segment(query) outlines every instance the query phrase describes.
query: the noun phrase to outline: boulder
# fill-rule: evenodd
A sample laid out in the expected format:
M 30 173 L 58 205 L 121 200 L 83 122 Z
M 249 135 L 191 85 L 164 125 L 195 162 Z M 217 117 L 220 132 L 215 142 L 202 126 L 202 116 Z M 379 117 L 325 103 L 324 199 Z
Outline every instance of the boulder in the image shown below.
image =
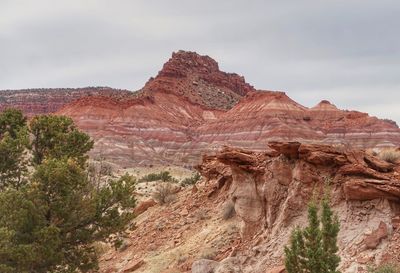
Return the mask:
M 149 199 L 149 200 L 142 201 L 139 205 L 135 207 L 134 211 L 133 211 L 136 216 L 137 216 L 141 214 L 151 207 L 157 204 L 153 199 Z
M 215 273 L 215 269 L 218 267 L 219 263 L 215 261 L 206 259 L 202 259 L 195 261 L 192 265 L 191 273 Z
M 379 245 L 382 240 L 388 236 L 388 229 L 387 225 L 383 222 L 380 222 L 378 228 L 364 238 L 364 243 L 368 249 L 374 249 Z

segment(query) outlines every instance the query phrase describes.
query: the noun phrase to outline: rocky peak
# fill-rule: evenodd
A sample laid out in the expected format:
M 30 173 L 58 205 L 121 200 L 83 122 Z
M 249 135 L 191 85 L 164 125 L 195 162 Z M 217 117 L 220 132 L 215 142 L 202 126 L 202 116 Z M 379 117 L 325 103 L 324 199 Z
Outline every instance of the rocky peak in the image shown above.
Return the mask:
M 198 54 L 194 52 L 180 50 L 177 52 L 172 53 L 172 57 L 164 64 L 162 69 L 158 74 L 159 76 L 182 77 L 186 77 L 188 72 L 197 73 L 208 73 L 219 72 L 218 64 L 215 60 L 208 56 L 203 56 Z
M 329 101 L 327 100 L 321 100 L 318 104 L 313 107 L 314 108 L 327 108 L 325 107 L 333 108 L 337 109 L 336 106 Z
M 244 77 L 234 73 L 227 73 L 219 70 L 218 62 L 208 56 L 203 56 L 193 52 L 181 50 L 173 53 L 171 58 L 164 64 L 162 69 L 155 78 L 151 78 L 146 84 L 142 91 L 150 95 L 165 93 L 170 93 L 187 98 L 190 102 L 214 109 L 225 110 L 231 109 L 241 98 L 250 92 L 255 91 L 255 89 L 245 81 Z
M 312 111 L 339 111 L 339 109 L 333 104 L 327 100 L 323 100 L 320 102 L 315 106 L 310 109 Z

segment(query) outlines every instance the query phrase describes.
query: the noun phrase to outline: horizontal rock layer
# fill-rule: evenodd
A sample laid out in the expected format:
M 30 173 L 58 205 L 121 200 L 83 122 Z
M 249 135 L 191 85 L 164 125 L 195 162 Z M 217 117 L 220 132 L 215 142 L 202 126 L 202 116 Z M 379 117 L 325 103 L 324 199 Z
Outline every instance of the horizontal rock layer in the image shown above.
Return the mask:
M 84 88 L 58 88 L 36 89 L 12 90 L 0 90 L 0 111 L 11 107 L 20 109 L 29 117 L 40 114 L 44 114 L 56 112 L 65 105 L 83 97 L 92 96 L 110 96 L 116 98 L 120 98 L 133 95 L 132 91 L 115 89 L 107 87 L 88 87 Z
M 250 149 L 256 151 L 264 150 L 268 142 L 277 140 L 298 141 L 305 143 L 317 143 L 366 148 L 400 145 L 400 130 L 396 125 L 358 112 L 304 107 L 291 100 L 283 92 L 257 91 L 247 95 L 231 109 L 227 111 L 212 109 L 175 94 L 158 92 L 122 103 L 111 99 L 104 102 L 104 98 L 92 98 L 79 101 L 64 108 L 58 112 L 73 117 L 79 127 L 91 134 L 96 140 L 96 152 L 103 151 L 104 155 L 112 161 L 124 166 L 135 164 L 171 164 L 189 166 L 198 164 L 202 154 L 215 152 L 225 145 Z
M 198 164 L 203 153 L 213 153 L 226 145 L 260 151 L 265 149 L 269 141 L 281 140 L 308 143 L 317 143 L 366 148 L 400 145 L 400 130 L 394 122 L 380 119 L 355 111 L 343 111 L 327 101 L 323 101 L 314 107 L 308 108 L 297 103 L 282 92 L 256 90 L 239 75 L 220 71 L 217 62 L 207 56 L 202 56 L 192 52 L 175 52 L 155 78 L 151 78 L 141 90 L 133 95 L 127 91 L 104 90 L 99 89 L 45 92 L 35 92 L 23 91 L 3 93 L 0 108 L 7 106 L 15 106 L 21 108 L 29 115 L 55 111 L 59 114 L 71 116 L 81 129 L 89 133 L 95 140 L 95 148 L 91 155 L 101 156 L 121 166 L 142 165 L 150 164 L 192 166 Z

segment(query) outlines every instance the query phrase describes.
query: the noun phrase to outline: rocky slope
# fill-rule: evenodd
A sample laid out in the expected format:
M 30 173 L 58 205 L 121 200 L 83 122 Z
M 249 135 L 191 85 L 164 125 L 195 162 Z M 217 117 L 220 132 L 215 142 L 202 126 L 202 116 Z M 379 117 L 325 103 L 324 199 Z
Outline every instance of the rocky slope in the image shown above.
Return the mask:
M 87 87 L 85 88 L 64 88 L 42 89 L 9 90 L 0 90 L 0 110 L 11 107 L 20 109 L 29 117 L 39 114 L 43 114 L 56 112 L 65 105 L 73 101 L 82 97 L 93 96 L 110 96 L 120 98 L 131 94 L 132 92 L 125 90 L 119 90 L 106 87 Z
M 400 146 L 400 130 L 394 122 L 382 120 L 356 111 L 342 111 L 326 100 L 311 108 L 304 107 L 291 99 L 283 92 L 264 91 L 256 90 L 245 82 L 244 78 L 235 74 L 231 74 L 220 71 L 216 62 L 209 57 L 190 52 L 179 51 L 166 63 L 156 77 L 149 80 L 136 98 L 127 100 L 106 99 L 99 97 L 84 98 L 79 101 L 67 105 L 57 113 L 72 117 L 82 129 L 90 133 L 96 139 L 95 154 L 101 154 L 110 160 L 122 166 L 158 164 L 163 165 L 171 164 L 185 166 L 192 166 L 198 163 L 202 154 L 216 151 L 225 145 L 251 149 L 256 151 L 265 149 L 267 142 L 275 140 L 289 140 L 307 143 L 318 143 L 348 145 L 364 148 L 382 146 Z
M 307 204 L 311 198 L 319 198 L 323 196 L 329 182 L 331 205 L 339 217 L 341 227 L 338 240 L 342 272 L 365 272 L 366 266 L 386 262 L 400 262 L 399 250 L 400 234 L 400 164 L 390 164 L 362 150 L 349 150 L 327 145 L 305 144 L 294 142 L 272 142 L 267 149 L 259 153 L 235 148 L 225 148 L 214 156 L 205 156 L 202 163 L 198 168 L 205 180 L 192 189 L 183 189 L 170 205 L 163 206 L 147 201 L 141 204 L 141 213 L 135 223 L 136 227 L 128 232 L 124 247 L 120 251 L 109 250 L 101 258 L 101 272 L 139 272 L 170 273 L 174 272 L 259 273 L 282 272 L 283 256 L 283 247 L 287 242 L 291 231 L 296 225 L 306 225 Z M 226 206 L 232 206 L 236 216 L 228 220 L 225 216 Z M 214 271 L 204 271 L 210 267 Z

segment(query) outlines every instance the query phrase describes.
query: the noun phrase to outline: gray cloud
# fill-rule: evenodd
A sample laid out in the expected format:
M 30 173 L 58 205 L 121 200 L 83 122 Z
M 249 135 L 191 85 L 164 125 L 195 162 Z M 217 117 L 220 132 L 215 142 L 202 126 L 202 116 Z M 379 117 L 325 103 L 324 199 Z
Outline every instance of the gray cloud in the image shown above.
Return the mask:
M 73 87 L 103 85 L 134 90 L 140 88 L 150 76 L 154 76 L 173 51 L 180 49 L 192 50 L 216 58 L 223 70 L 244 75 L 248 81 L 259 89 L 284 90 L 294 99 L 306 106 L 312 106 L 322 99 L 329 99 L 342 109 L 355 109 L 400 122 L 400 35 L 398 35 L 400 2 L 392 0 L 328 0 L 324 1 L 314 0 L 253 1 L 235 0 L 225 1 L 157 0 L 86 0 L 36 0 L 0 0 L 0 89 L 12 89 L 42 87 Z

